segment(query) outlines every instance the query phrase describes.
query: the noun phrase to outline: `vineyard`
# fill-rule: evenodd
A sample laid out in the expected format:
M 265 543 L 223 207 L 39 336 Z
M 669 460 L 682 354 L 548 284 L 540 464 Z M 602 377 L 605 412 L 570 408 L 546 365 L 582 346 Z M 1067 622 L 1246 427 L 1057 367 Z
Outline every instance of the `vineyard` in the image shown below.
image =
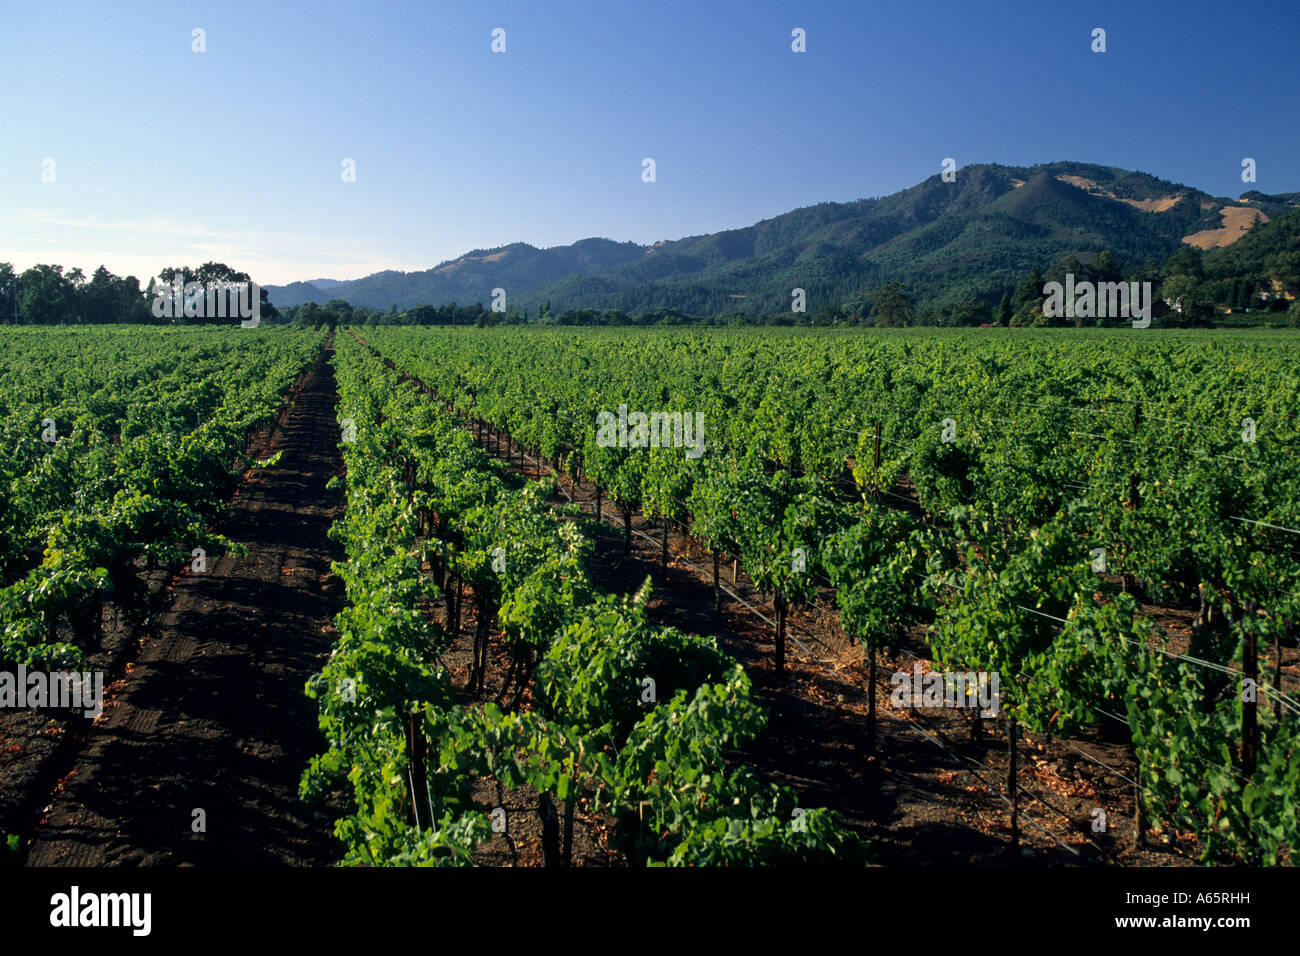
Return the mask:
M 1144 823 L 1194 831 L 1206 860 L 1288 863 L 1297 845 L 1296 674 L 1284 666 L 1300 602 L 1300 489 L 1295 457 L 1300 384 L 1292 341 L 1092 336 L 980 341 L 972 336 L 749 336 L 733 333 L 532 333 L 367 329 L 366 342 L 466 417 L 517 443 L 573 480 L 591 481 L 630 536 L 633 511 L 663 526 L 678 525 L 712 552 L 715 594 L 720 554 L 738 561 L 775 608 L 775 669 L 785 667 L 788 615 L 832 592 L 845 630 L 867 648 L 869 687 L 876 682 L 875 656 L 910 628 L 923 628 L 937 666 L 1001 675 L 1000 707 L 1009 741 L 1022 730 L 1066 738 L 1079 727 L 1109 721 L 1122 724 L 1133 752 Z M 601 442 L 597 416 L 620 408 L 703 414 L 707 452 L 657 441 Z M 1175 639 L 1138 602 L 1197 607 L 1194 628 Z M 621 676 L 624 695 L 635 696 L 633 674 Z M 873 694 L 865 748 L 876 732 Z
M 0 330 L 0 610 L 2 667 L 79 668 L 122 616 L 147 630 L 158 607 L 149 576 L 247 552 L 223 523 L 247 471 L 276 473 L 276 431 L 304 385 L 330 395 L 332 486 L 343 501 L 331 530 L 338 587 L 329 654 L 306 683 L 321 734 L 296 796 L 332 826 L 337 858 L 347 865 L 854 865 L 891 860 L 870 801 L 907 757 L 962 768 L 986 800 L 984 859 L 1019 859 L 1022 846 L 1070 863 L 1142 862 L 1133 847 L 1169 847 L 1161 862 L 1291 865 L 1300 846 L 1300 673 L 1295 624 L 1300 615 L 1300 357 L 1294 337 L 1256 333 L 570 330 L 374 327 L 325 331 Z M 1111 781 L 1062 810 L 1028 774 L 1057 754 L 1082 755 Z M 800 742 L 835 744 L 828 759 L 800 762 Z M 922 699 L 897 692 L 943 674 Z
M 208 529 L 236 485 L 231 468 L 274 423 L 288 391 L 320 348 L 324 337 L 316 333 L 262 334 L 235 339 L 218 331 L 144 333 L 131 327 L 108 330 L 5 330 L 0 333 L 0 586 L 0 655 L 7 661 L 72 667 L 98 645 L 106 600 L 127 611 L 140 610 L 135 566 L 142 560 L 151 567 L 222 552 L 231 544 Z

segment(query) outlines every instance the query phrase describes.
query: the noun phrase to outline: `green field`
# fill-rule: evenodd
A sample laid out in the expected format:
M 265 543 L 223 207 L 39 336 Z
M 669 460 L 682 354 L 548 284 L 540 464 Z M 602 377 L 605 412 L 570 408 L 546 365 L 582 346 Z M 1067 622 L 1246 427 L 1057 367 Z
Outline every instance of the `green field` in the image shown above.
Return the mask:
M 546 862 L 573 853 L 573 826 L 628 863 L 694 864 L 861 862 L 873 849 L 830 808 L 801 805 L 790 787 L 770 783 L 736 756 L 761 739 L 769 718 L 746 668 L 715 638 L 652 622 L 645 590 L 612 591 L 595 583 L 632 552 L 633 529 L 662 530 L 665 572 L 670 527 L 713 559 L 713 601 L 721 602 L 719 561 L 735 561 L 770 608 L 775 631 L 768 689 L 784 680 L 791 616 L 825 602 L 864 653 L 868 706 L 861 723 L 863 761 L 877 749 L 877 695 L 901 646 L 921 647 L 931 669 L 996 675 L 998 732 L 1071 742 L 1080 733 L 1119 739 L 1129 755 L 1146 827 L 1187 838 L 1204 862 L 1291 864 L 1300 845 L 1295 632 L 1300 600 L 1300 337 L 1263 331 L 364 328 L 325 331 L 0 328 L 0 614 L 3 663 L 68 667 L 95 653 L 106 608 L 140 610 L 142 568 L 187 561 L 192 549 L 239 550 L 218 528 L 257 437 L 269 433 L 308 368 L 331 399 L 297 437 L 338 460 L 347 507 L 333 524 L 343 596 L 331 655 L 305 689 L 316 702 L 325 747 L 302 776 L 301 797 L 349 796 L 331 815 L 346 863 L 478 863 L 499 822 L 476 785 L 539 802 Z M 464 679 L 454 683 L 446 655 L 465 654 Z

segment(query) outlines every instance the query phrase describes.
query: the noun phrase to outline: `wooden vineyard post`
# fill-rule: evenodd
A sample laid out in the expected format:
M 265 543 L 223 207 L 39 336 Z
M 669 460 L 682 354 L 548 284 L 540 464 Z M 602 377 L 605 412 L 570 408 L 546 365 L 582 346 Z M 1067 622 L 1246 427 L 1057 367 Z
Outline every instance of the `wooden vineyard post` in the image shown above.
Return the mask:
M 1135 467 L 1130 477 L 1128 509 L 1135 512 L 1139 510 L 1141 504 L 1139 486 L 1139 475 Z M 1124 593 L 1128 593 L 1130 589 L 1130 576 L 1126 569 L 1121 575 L 1121 588 Z
M 1016 850 L 1019 845 L 1018 807 L 1017 767 L 1018 749 L 1016 744 L 1017 730 L 1016 718 L 1010 717 L 1008 727 L 1009 763 L 1007 779 L 1007 789 L 1011 804 L 1011 847 Z
M 412 715 L 406 713 L 403 727 L 407 754 L 407 780 L 410 793 L 410 806 L 411 818 L 415 825 L 419 826 L 420 815 L 418 802 L 415 798 L 416 791 L 414 765 L 414 741 Z
M 733 554 L 731 582 L 733 586 L 736 584 L 738 560 Z
M 417 794 L 423 792 L 427 801 L 427 783 L 425 778 L 424 755 L 424 740 L 423 734 L 416 731 L 416 715 L 408 712 L 406 725 L 408 754 L 408 770 L 411 788 L 412 809 L 416 827 L 422 829 L 430 825 L 431 821 L 427 820 L 424 805 Z
M 644 849 L 647 841 L 646 810 L 651 804 L 650 800 L 640 800 L 634 818 L 630 812 L 623 817 L 624 830 L 629 833 L 636 832 L 636 838 L 629 841 L 630 845 L 627 854 L 628 865 L 631 869 L 646 866 Z
M 454 577 L 454 589 L 453 593 L 454 613 L 451 622 L 451 640 L 456 640 L 459 636 L 462 602 L 463 600 L 462 583 L 459 572 Z
M 875 428 L 875 436 L 873 462 L 874 468 L 877 474 L 880 466 L 882 426 L 878 421 Z M 877 500 L 880 497 L 881 489 L 873 482 L 873 495 Z
M 597 484 L 595 492 L 595 516 L 598 524 L 602 522 L 602 493 L 603 489 Z
M 714 620 L 720 620 L 723 616 L 723 590 L 718 581 L 718 551 L 714 551 Z
M 1247 627 L 1243 652 L 1243 680 L 1250 680 L 1255 689 L 1250 700 L 1243 700 L 1242 724 L 1242 776 L 1248 779 L 1254 775 L 1257 763 L 1259 728 L 1257 718 L 1258 680 L 1258 667 L 1256 637 L 1253 627 Z M 1247 605 L 1246 612 L 1253 615 L 1253 608 Z
M 867 744 L 869 753 L 874 753 L 876 748 L 876 723 L 877 719 L 876 688 L 877 654 L 874 642 L 870 639 L 867 643 L 868 663 L 868 687 Z
M 785 646 L 786 628 L 786 603 L 783 595 L 778 591 L 775 596 L 775 607 L 777 619 L 776 624 L 776 639 L 775 654 L 776 670 L 778 674 L 783 674 L 785 670 L 785 664 L 786 650 Z
M 662 537 L 662 548 L 661 561 L 663 570 L 666 572 L 668 565 L 668 555 L 669 519 L 666 513 L 663 518 Z
M 540 793 L 538 799 L 538 808 L 542 826 L 542 844 L 545 867 L 553 867 L 559 865 L 561 856 L 560 851 L 559 824 L 558 815 L 548 793 Z
M 482 691 L 484 686 L 488 647 L 490 636 L 489 613 L 488 605 L 489 601 L 487 593 L 479 594 L 476 607 L 477 617 L 472 655 L 471 671 L 468 685 L 471 690 Z
M 1135 511 L 1140 508 L 1139 475 L 1135 466 L 1130 478 L 1129 499 L 1128 503 L 1129 509 Z M 1142 419 L 1142 406 L 1139 402 L 1136 407 L 1133 430 L 1133 440 L 1136 442 Z
M 563 866 L 567 868 L 572 866 L 572 858 L 575 810 L 575 798 L 571 795 L 565 802 L 563 826 Z
M 1280 730 L 1282 726 L 1282 661 L 1281 628 L 1274 627 L 1274 647 L 1276 659 L 1276 666 L 1273 679 L 1274 697 L 1274 710 L 1275 726 Z M 1288 636 L 1291 637 L 1294 626 L 1294 622 L 1288 622 L 1287 627 Z
M 1137 752 L 1135 744 L 1133 748 L 1134 762 L 1134 799 L 1135 803 L 1134 820 L 1134 846 L 1139 846 L 1143 843 L 1145 835 L 1145 821 L 1142 809 L 1142 795 L 1140 757 Z

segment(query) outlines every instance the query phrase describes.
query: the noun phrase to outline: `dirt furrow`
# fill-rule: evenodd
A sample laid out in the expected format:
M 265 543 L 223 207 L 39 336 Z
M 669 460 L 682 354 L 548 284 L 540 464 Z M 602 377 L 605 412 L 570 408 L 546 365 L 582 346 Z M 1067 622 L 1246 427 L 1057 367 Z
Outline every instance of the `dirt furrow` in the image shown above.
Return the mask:
M 313 703 L 302 693 L 307 678 L 321 667 L 331 645 L 331 623 L 339 598 L 326 592 L 325 578 L 336 550 L 326 533 L 342 506 L 341 492 L 326 490 L 326 482 L 341 469 L 334 409 L 337 402 L 333 371 L 322 352 L 271 447 L 283 455 L 277 465 L 251 473 L 220 531 L 247 547 L 248 555 L 210 561 L 207 572 L 189 574 L 176 581 L 170 602 L 117 697 L 98 721 L 74 769 L 58 785 L 27 852 L 28 865 L 190 865 L 242 866 L 325 865 L 335 857 L 327 821 L 298 800 L 297 782 L 308 760 L 322 749 Z

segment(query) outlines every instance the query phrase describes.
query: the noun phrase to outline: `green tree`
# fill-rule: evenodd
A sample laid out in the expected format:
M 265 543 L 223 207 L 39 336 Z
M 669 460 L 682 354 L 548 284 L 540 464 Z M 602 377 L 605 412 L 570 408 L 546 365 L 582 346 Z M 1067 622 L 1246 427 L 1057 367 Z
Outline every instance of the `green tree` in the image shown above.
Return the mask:
M 87 323 L 134 323 L 148 321 L 151 317 L 137 279 L 132 275 L 124 278 L 116 276 L 101 265 L 93 275 L 91 281 L 80 289 L 80 314 Z
M 184 283 L 198 282 L 206 286 L 210 282 L 242 283 L 252 281 L 249 274 L 238 271 L 223 263 L 207 262 L 196 268 L 176 267 L 169 267 L 160 271 L 159 275 L 165 283 L 170 284 L 178 278 Z M 260 318 L 273 320 L 279 316 L 278 311 L 270 304 L 265 288 L 260 288 Z M 193 322 L 198 323 L 214 321 L 206 318 L 190 320 L 178 315 L 174 320 L 179 324 Z
M 1194 246 L 1186 245 L 1172 253 L 1165 263 L 1165 274 L 1169 276 L 1181 274 L 1191 276 L 1198 280 L 1203 279 L 1205 275 L 1204 258 L 1202 251 Z
M 1042 289 L 1045 281 L 1043 275 L 1037 268 L 1032 268 L 1026 278 L 1017 285 L 1011 300 L 1012 312 L 1008 319 L 1008 325 L 1011 317 L 1027 315 L 1035 305 L 1040 305 L 1043 300 L 1043 293 Z
M 876 292 L 873 298 L 871 315 L 875 320 L 876 325 L 884 327 L 901 327 L 913 324 L 915 317 L 915 306 L 901 282 L 894 282 L 886 285 Z
M 1116 282 L 1123 280 L 1124 272 L 1122 266 L 1110 250 L 1103 250 L 1094 259 L 1089 268 L 1090 278 L 1096 282 Z
M 317 303 L 309 301 L 300 306 L 295 315 L 297 323 L 307 327 L 316 327 L 327 321 L 324 309 Z
M 1267 274 L 1269 278 L 1281 284 L 1285 292 L 1300 293 L 1300 251 L 1288 251 L 1272 256 L 1267 265 Z
M 336 298 L 331 300 L 323 307 L 324 319 L 332 329 L 354 323 L 353 310 L 349 303 L 342 299 Z
M 17 276 L 11 263 L 0 263 L 0 324 L 5 324 L 17 321 Z
M 25 271 L 18 280 L 18 306 L 20 321 L 32 324 L 53 324 L 77 322 L 79 318 L 76 311 L 78 284 L 73 279 L 73 274 L 80 275 L 80 269 L 66 275 L 62 266 L 39 264 Z

